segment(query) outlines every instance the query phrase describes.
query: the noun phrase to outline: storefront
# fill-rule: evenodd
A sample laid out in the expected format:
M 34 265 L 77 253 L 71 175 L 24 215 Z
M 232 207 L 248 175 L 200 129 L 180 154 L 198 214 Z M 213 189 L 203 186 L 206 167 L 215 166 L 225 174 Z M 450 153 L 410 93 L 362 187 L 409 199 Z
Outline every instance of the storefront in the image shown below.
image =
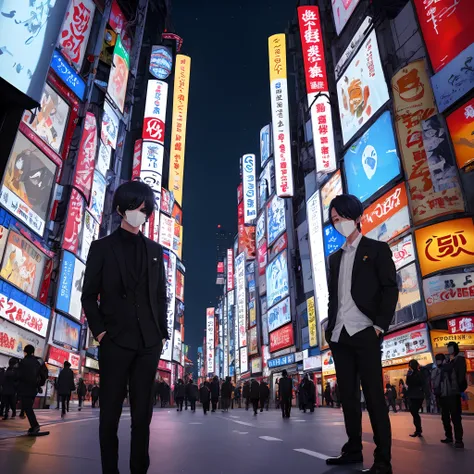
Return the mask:
M 329 382 L 331 388 L 334 388 L 336 381 L 336 370 L 331 350 L 329 350 L 321 353 L 322 377 L 322 381 L 323 391 L 326 386 Z
M 298 368 L 296 361 L 295 353 L 292 353 L 274 358 L 267 361 L 268 368 L 271 373 L 271 387 L 270 387 L 272 399 L 276 401 L 278 386 L 278 382 L 282 377 L 282 371 L 286 370 L 289 377 L 291 377 L 293 381 L 293 396 L 292 405 L 296 407 L 296 399 L 295 395 L 299 382 Z
M 322 381 L 322 359 L 321 355 L 308 355 L 308 351 L 304 351 L 304 355 L 303 362 L 303 373 L 309 373 L 312 380 L 315 385 L 316 391 L 316 406 L 320 406 L 322 403 L 323 388 Z M 311 353 L 310 349 L 309 353 Z

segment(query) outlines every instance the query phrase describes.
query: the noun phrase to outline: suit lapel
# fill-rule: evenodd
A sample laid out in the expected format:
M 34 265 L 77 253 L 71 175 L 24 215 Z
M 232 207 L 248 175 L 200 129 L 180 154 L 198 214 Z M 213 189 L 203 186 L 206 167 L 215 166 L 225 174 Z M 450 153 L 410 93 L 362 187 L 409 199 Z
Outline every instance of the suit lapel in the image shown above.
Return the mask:
M 352 275 L 352 279 L 351 286 L 353 285 L 359 271 L 362 265 L 364 252 L 366 251 L 367 245 L 369 241 L 366 237 L 362 237 L 357 248 L 353 267 Z
M 146 250 L 146 269 L 148 276 L 148 281 L 150 298 L 153 293 L 152 286 L 153 278 L 152 274 L 152 270 L 153 264 L 152 266 L 153 250 L 153 243 L 150 239 L 144 238 Z M 153 305 L 151 305 L 153 310 Z
M 121 277 L 123 285 L 123 289 L 126 290 L 127 286 L 127 278 L 125 258 L 124 249 L 120 237 L 118 230 L 114 232 L 113 236 L 115 240 L 114 245 L 112 245 L 112 249 L 117 260 L 120 270 Z

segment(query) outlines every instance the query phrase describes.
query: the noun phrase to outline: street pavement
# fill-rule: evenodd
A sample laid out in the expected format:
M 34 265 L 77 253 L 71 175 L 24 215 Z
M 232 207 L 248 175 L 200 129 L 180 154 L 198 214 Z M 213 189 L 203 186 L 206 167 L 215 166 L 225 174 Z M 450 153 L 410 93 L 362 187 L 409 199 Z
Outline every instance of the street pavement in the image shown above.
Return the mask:
M 297 473 L 320 474 L 342 474 L 355 473 L 358 468 L 329 468 L 325 463 L 326 457 L 336 455 L 346 439 L 341 410 L 320 408 L 313 413 L 304 414 L 293 409 L 291 420 L 282 420 L 280 412 L 274 410 L 253 416 L 252 412 L 239 409 L 203 415 L 202 411 L 177 413 L 175 409 L 156 409 L 152 420 L 150 449 L 151 459 L 150 474 L 233 474 L 252 473 L 291 474 Z M 87 407 L 80 413 L 75 406 L 63 422 L 57 410 L 38 411 L 38 418 L 51 435 L 37 438 L 22 436 L 27 427 L 26 419 L 0 422 L 0 473 L 13 474 L 45 473 L 100 474 L 100 455 L 98 441 L 98 411 Z M 411 439 L 408 435 L 414 431 L 410 415 L 406 413 L 391 414 L 393 437 L 393 462 L 395 474 L 448 474 L 452 472 L 473 472 L 474 460 L 474 417 L 464 417 L 466 450 L 458 451 L 439 442 L 443 434 L 440 417 L 433 415 L 423 415 L 424 438 Z M 119 429 L 120 445 L 120 469 L 122 474 L 129 472 L 130 413 L 125 409 Z M 370 425 L 365 413 L 363 433 L 365 466 L 370 467 L 374 447 Z

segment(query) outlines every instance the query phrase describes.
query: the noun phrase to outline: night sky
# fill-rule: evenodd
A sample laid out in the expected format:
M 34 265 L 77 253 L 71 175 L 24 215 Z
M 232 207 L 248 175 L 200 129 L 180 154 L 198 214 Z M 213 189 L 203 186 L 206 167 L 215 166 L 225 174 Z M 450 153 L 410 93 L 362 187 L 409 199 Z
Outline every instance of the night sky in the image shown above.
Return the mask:
M 294 17 L 296 4 L 293 0 L 243 0 L 236 2 L 217 0 L 174 0 L 172 13 L 175 30 L 184 40 L 182 52 L 192 58 L 185 164 L 183 208 L 184 239 L 183 246 L 183 257 L 186 268 L 185 293 L 185 343 L 191 346 L 190 357 L 195 363 L 197 349 L 202 343 L 204 332 L 206 307 L 213 306 L 219 290 L 216 286 L 216 230 L 218 223 L 234 234 L 237 230 L 237 213 L 236 190 L 239 180 L 239 157 L 246 153 L 254 153 L 259 158 L 259 130 L 271 120 L 267 40 L 272 34 L 283 33 L 289 22 Z

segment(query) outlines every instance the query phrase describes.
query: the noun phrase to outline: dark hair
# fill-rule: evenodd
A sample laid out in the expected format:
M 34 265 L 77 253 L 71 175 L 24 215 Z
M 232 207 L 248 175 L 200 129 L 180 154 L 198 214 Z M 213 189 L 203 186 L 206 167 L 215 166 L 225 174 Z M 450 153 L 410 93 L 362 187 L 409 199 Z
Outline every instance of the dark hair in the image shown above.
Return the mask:
M 13 357 L 9 359 L 9 367 L 13 367 L 18 363 L 18 359 L 14 357 Z
M 147 217 L 150 217 L 155 209 L 155 196 L 153 191 L 150 186 L 143 182 L 139 181 L 129 181 L 120 185 L 116 190 L 113 201 L 113 210 L 119 210 L 122 215 L 128 210 L 135 210 L 143 203 L 145 203 L 145 212 Z
M 71 364 L 67 361 L 64 362 L 64 367 L 67 368 L 71 367 Z
M 282 376 L 285 377 L 288 375 L 287 370 L 286 369 L 282 371 Z
M 447 345 L 448 349 L 449 347 L 453 347 L 454 351 L 454 354 L 457 355 L 461 352 L 460 351 L 458 343 L 453 341 L 450 341 Z
M 35 349 L 33 345 L 29 344 L 24 347 L 24 353 L 26 353 L 28 355 L 33 355 L 35 351 Z
M 435 360 L 443 362 L 445 361 L 445 355 L 443 354 L 436 354 L 435 359 Z
M 356 196 L 349 194 L 343 194 L 335 197 L 331 202 L 329 208 L 329 216 L 331 224 L 334 225 L 332 219 L 332 209 L 335 209 L 339 215 L 343 218 L 350 219 L 355 221 L 363 215 L 363 206 L 360 200 Z M 358 224 L 358 231 L 362 230 L 360 224 Z
M 409 364 L 410 368 L 415 371 L 416 370 L 418 370 L 420 366 L 417 360 L 413 359 L 409 362 Z

